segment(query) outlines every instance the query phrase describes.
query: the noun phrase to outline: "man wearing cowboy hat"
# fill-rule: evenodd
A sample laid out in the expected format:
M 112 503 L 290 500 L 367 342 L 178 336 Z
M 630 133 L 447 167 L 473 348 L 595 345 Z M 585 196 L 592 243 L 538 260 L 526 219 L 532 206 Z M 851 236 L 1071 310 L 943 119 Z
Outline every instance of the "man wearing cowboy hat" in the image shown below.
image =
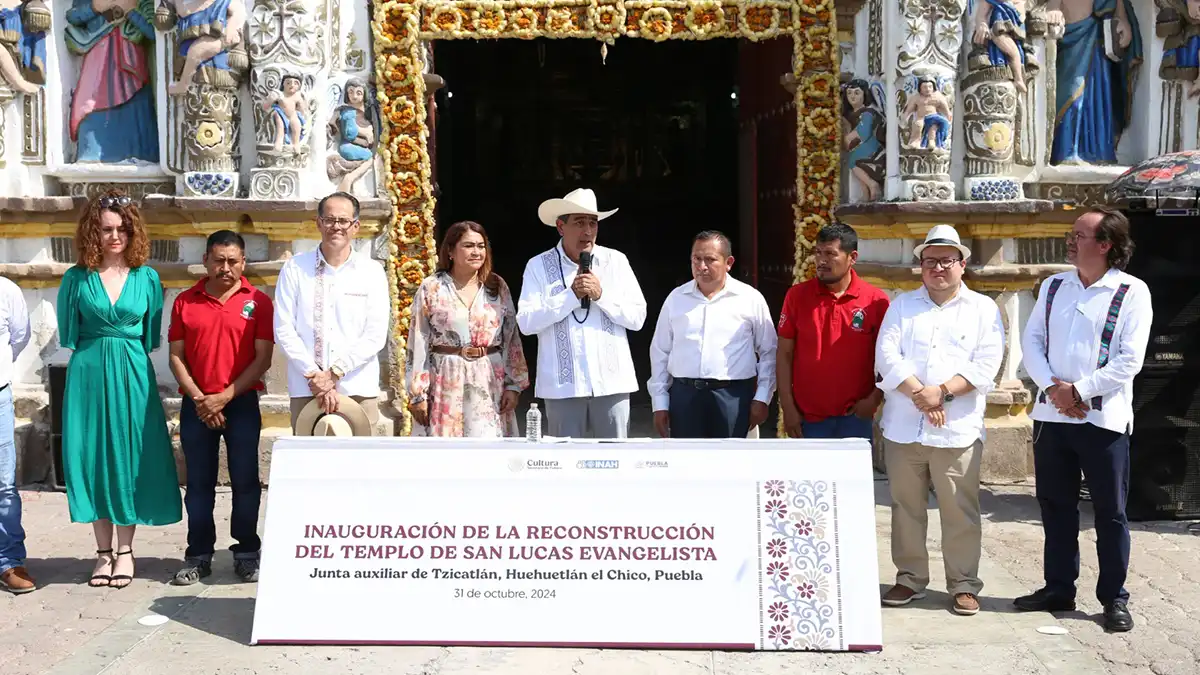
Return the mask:
M 545 400 L 548 435 L 559 437 L 625 438 L 628 434 L 630 395 L 638 386 L 625 331 L 642 329 L 647 313 L 647 304 L 626 256 L 616 250 L 596 245 L 599 222 L 617 211 L 598 211 L 596 196 L 591 189 L 577 189 L 561 199 L 551 199 L 540 205 L 538 212 L 541 223 L 556 228 L 561 238 L 557 246 L 529 260 L 524 272 L 517 319 L 522 334 L 538 336 L 539 346 L 535 395 Z
M 948 593 L 953 597 L 952 611 L 971 616 L 979 611 L 978 595 L 983 585 L 978 576 L 981 547 L 981 526 L 979 504 L 979 477 L 987 391 L 992 389 L 1003 358 L 1004 334 L 1000 310 L 993 300 L 966 287 L 961 281 L 970 252 L 951 225 L 936 225 L 913 253 L 920 261 L 923 287 L 897 296 L 885 314 L 876 347 L 877 385 L 885 395 L 881 425 L 887 474 L 892 498 L 892 559 L 898 570 L 895 584 L 881 598 L 884 605 L 899 606 L 924 597 L 930 574 L 926 547 L 928 490 L 933 481 L 942 525 L 942 546 Z

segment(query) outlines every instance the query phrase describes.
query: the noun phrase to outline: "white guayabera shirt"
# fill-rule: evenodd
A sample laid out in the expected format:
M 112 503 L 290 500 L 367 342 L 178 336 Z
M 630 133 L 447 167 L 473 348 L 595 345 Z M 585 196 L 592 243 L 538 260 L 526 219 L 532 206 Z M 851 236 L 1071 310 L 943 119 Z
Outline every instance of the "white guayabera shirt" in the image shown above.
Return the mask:
M 346 375 L 338 381 L 337 391 L 348 396 L 377 397 L 380 392 L 380 370 L 378 354 L 386 346 L 391 312 L 387 278 L 381 264 L 364 253 L 355 251 L 339 269 L 325 262 L 319 248 L 296 256 L 283 265 L 276 284 L 274 312 L 276 342 L 288 359 L 288 387 L 291 398 L 312 396 L 305 373 L 338 365 Z
M 913 443 L 942 448 L 964 448 L 983 438 L 986 396 L 994 387 L 994 381 L 1003 360 L 1005 337 L 999 307 L 990 297 L 969 290 L 964 283 L 953 298 L 940 307 L 931 299 L 925 287 L 902 294 L 893 301 L 885 315 L 876 345 L 875 367 L 882 379 L 876 385 L 886 394 L 880 428 L 885 438 L 896 443 Z M 907 395 L 896 390 L 907 377 L 914 376 L 925 386 L 937 386 L 960 374 L 975 387 L 972 391 L 945 403 L 946 425 L 934 427 Z
M 522 334 L 538 336 L 538 357 L 535 396 L 545 399 L 557 399 L 622 394 L 637 391 L 638 386 L 626 332 L 641 330 L 647 314 L 647 304 L 626 256 L 613 249 L 593 244 L 591 271 L 600 281 L 602 297 L 585 310 L 571 288 L 580 268 L 563 253 L 561 242 L 556 247 L 533 258 L 526 265 L 518 304 L 517 321 Z

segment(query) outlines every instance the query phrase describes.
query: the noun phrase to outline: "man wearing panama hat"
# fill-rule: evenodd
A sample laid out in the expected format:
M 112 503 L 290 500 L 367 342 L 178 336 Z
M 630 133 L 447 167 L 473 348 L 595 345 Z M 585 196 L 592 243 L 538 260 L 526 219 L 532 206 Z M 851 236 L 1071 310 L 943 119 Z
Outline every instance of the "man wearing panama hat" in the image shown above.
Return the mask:
M 962 244 L 956 230 L 951 225 L 936 225 L 913 251 L 920 263 L 923 287 L 897 296 L 885 314 L 876 345 L 877 386 L 886 396 L 881 423 L 886 468 L 892 499 L 892 557 L 897 570 L 896 583 L 882 597 L 884 605 L 899 606 L 924 597 L 930 578 L 926 544 L 928 491 L 932 481 L 942 524 L 942 548 L 946 579 L 954 613 L 971 616 L 979 611 L 981 535 L 979 480 L 986 395 L 992 388 L 1004 354 L 1004 332 L 999 308 L 993 300 L 966 287 L 961 281 L 971 250 Z
M 556 228 L 561 238 L 557 246 L 531 259 L 524 270 L 517 320 L 523 335 L 537 335 L 539 346 L 535 395 L 545 401 L 548 435 L 575 438 L 624 438 L 628 436 L 629 396 L 638 386 L 625 331 L 642 329 L 647 313 L 646 301 L 625 254 L 596 244 L 599 222 L 614 214 L 617 210 L 599 211 L 593 190 L 579 188 L 560 199 L 550 199 L 540 205 L 538 215 L 544 225 Z

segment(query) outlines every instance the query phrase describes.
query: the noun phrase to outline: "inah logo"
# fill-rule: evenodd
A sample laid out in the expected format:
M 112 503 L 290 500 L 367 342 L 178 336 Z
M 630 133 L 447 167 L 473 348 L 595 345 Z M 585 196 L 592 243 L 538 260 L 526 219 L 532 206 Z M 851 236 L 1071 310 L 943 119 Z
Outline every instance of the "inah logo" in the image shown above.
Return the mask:
M 579 460 L 576 465 L 578 469 L 615 469 L 619 468 L 619 460 Z

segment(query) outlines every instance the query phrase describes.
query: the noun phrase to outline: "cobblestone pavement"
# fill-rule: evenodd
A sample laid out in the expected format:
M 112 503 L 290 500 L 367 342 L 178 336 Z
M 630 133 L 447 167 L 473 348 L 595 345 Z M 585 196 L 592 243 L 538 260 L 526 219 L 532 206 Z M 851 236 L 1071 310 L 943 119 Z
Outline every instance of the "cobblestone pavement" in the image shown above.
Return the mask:
M 42 588 L 21 598 L 0 593 L 0 671 L 7 675 L 155 674 L 188 675 L 327 672 L 450 675 L 472 672 L 554 675 L 559 673 L 640 675 L 810 673 L 946 675 L 985 671 L 996 674 L 1087 673 L 1122 675 L 1200 675 L 1200 537 L 1190 533 L 1187 523 L 1135 524 L 1130 590 L 1136 629 L 1125 635 L 1106 635 L 1098 623 L 1099 606 L 1091 592 L 1097 574 L 1093 533 L 1085 533 L 1079 612 L 1056 615 L 1013 613 L 1010 599 L 1040 585 L 1041 532 L 1031 486 L 989 487 L 984 497 L 983 612 L 972 618 L 950 614 L 940 571 L 937 516 L 931 512 L 930 552 L 935 576 L 928 598 L 907 607 L 883 609 L 885 650 L 879 654 L 765 654 L 545 649 L 249 647 L 254 586 L 237 583 L 229 553 L 218 554 L 212 578 L 183 589 L 166 583 L 179 564 L 185 532 L 182 525 L 141 530 L 135 543 L 139 578 L 125 590 L 87 588 L 94 546 L 89 526 L 69 524 L 64 494 L 52 492 L 23 492 L 31 558 L 29 565 Z M 891 582 L 886 482 L 876 483 L 881 585 Z M 158 628 L 140 625 L 137 620 L 153 612 L 172 619 Z M 1061 637 L 1036 632 L 1043 625 L 1062 625 L 1070 634 Z M 228 514 L 229 494 L 218 495 L 218 514 Z

